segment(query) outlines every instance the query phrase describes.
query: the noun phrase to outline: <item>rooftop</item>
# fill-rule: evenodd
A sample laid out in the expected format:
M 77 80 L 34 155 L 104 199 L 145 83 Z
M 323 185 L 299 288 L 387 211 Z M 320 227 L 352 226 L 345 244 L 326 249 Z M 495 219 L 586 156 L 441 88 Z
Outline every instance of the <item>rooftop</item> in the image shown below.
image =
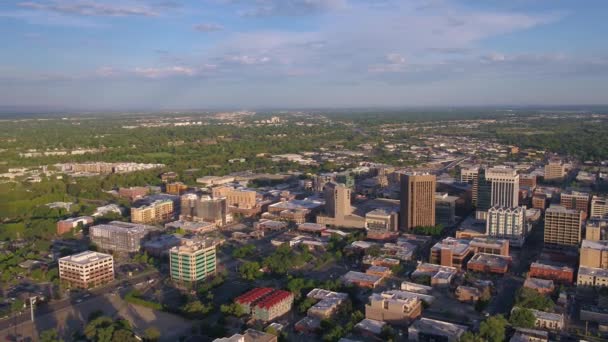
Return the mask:
M 68 256 L 63 257 L 58 260 L 62 261 L 84 265 L 93 262 L 108 259 L 113 259 L 112 255 L 97 252 L 93 251 L 86 251 L 80 253 Z
M 372 333 L 377 335 L 381 334 L 382 330 L 382 329 L 386 324 L 385 322 L 381 321 L 374 320 L 366 318 L 361 321 L 355 325 L 355 328 L 358 329 L 368 331 Z
M 380 276 L 375 275 L 354 271 L 350 271 L 343 276 L 343 277 L 346 282 L 369 282 L 374 283 L 378 282 L 383 278 Z
M 324 205 L 324 203 L 320 201 L 314 200 L 290 200 L 288 201 L 284 201 L 280 202 L 270 205 L 271 208 L 278 208 L 284 210 L 300 210 L 307 209 L 309 210 L 317 208 Z
M 586 248 L 591 249 L 604 251 L 608 251 L 608 240 L 604 240 L 596 241 L 588 240 L 584 239 L 582 243 L 581 248 Z
M 608 277 L 608 269 L 594 268 L 592 267 L 580 266 L 578 270 L 578 275 L 588 276 L 592 276 L 605 278 Z
M 449 249 L 455 254 L 459 255 L 468 252 L 470 245 L 471 240 L 457 239 L 452 237 L 448 237 L 436 243 L 431 249 L 433 251 L 444 249 Z
M 468 263 L 481 263 L 489 266 L 496 267 L 505 267 L 509 265 L 511 259 L 509 257 L 498 255 L 482 253 L 476 253 L 471 259 Z
M 459 336 L 466 332 L 469 329 L 465 326 L 451 323 L 443 321 L 426 318 L 422 318 L 412 323 L 412 325 L 416 330 L 435 334 L 443 336 Z
M 195 253 L 199 251 L 211 248 L 215 248 L 217 242 L 212 239 L 191 239 L 189 240 L 185 240 L 182 245 L 173 247 L 170 251 L 173 253 L 180 253 L 188 254 Z

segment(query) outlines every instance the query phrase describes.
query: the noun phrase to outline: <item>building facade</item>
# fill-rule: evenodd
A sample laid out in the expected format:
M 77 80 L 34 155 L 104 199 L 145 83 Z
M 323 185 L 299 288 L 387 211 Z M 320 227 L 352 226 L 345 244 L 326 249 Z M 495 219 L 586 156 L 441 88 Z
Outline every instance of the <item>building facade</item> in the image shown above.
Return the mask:
M 68 285 L 69 287 L 86 289 L 108 283 L 114 280 L 114 268 L 113 257 L 110 255 L 92 251 L 86 251 L 81 253 L 60 258 L 58 262 L 59 268 L 59 274 L 61 281 Z
M 427 226 L 435 226 L 435 197 L 436 179 L 434 175 L 422 174 L 401 174 L 401 181 L 400 208 L 400 229 L 408 231 L 416 227 Z
M 519 176 L 515 170 L 510 168 L 490 168 L 485 172 L 485 177 L 491 184 L 491 193 L 490 206 L 517 207 L 519 203 Z
M 422 302 L 419 298 L 410 296 L 407 297 L 399 296 L 399 291 L 393 291 L 389 293 L 388 292 L 372 294 L 369 298 L 369 302 L 365 306 L 365 316 L 366 318 L 385 322 L 393 325 L 406 326 L 421 315 L 422 311 Z
M 136 208 L 131 208 L 131 221 L 134 223 L 140 223 L 144 224 L 160 222 L 164 222 L 169 220 L 173 217 L 174 209 L 173 200 L 158 200 L 153 202 L 148 205 Z
M 593 218 L 603 218 L 607 216 L 608 214 L 608 199 L 603 197 L 593 196 L 591 202 L 590 217 Z
M 494 206 L 488 210 L 488 215 L 486 223 L 486 232 L 489 236 L 503 239 L 507 239 L 515 246 L 522 246 L 527 234 L 526 209 L 525 207 L 506 207 Z
M 170 258 L 170 272 L 172 280 L 181 283 L 196 283 L 204 280 L 211 275 L 215 274 L 217 269 L 216 246 L 215 241 L 205 240 L 190 240 L 181 245 L 171 248 L 169 252 Z
M 139 251 L 143 240 L 147 240 L 148 236 L 159 229 L 151 226 L 117 221 L 113 221 L 107 224 L 97 225 L 89 227 L 89 235 L 90 239 L 99 249 L 120 252 L 125 252 L 130 253 Z
M 561 160 L 551 160 L 544 166 L 544 177 L 545 181 L 560 181 L 564 179 L 566 173 L 565 170 L 565 166 Z
M 571 209 L 578 210 L 583 212 L 583 219 L 585 219 L 589 210 L 590 196 L 588 193 L 581 192 L 575 191 L 570 191 L 561 193 L 560 198 L 560 205 L 567 209 Z
M 437 193 L 435 196 L 435 222 L 442 225 L 446 227 L 453 225 L 455 222 L 456 202 L 459 198 L 455 196 L 450 196 L 446 193 Z
M 545 217 L 544 242 L 548 244 L 567 246 L 578 246 L 581 240 L 582 211 L 580 211 L 569 209 L 559 206 L 552 206 L 546 210 Z

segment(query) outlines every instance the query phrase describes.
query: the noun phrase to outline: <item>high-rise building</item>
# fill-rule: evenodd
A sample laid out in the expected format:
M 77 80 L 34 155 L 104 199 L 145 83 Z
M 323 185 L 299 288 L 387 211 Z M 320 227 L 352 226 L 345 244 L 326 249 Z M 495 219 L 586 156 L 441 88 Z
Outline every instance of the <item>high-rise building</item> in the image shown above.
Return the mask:
M 478 179 L 477 194 L 476 219 L 485 220 L 487 215 L 487 211 L 492 205 L 492 182 L 486 178 L 486 169 L 480 168 L 477 175 Z
M 546 181 L 560 181 L 564 179 L 566 173 L 565 170 L 565 166 L 561 160 L 551 160 L 544 166 L 544 174 L 545 172 L 544 179 Z
M 131 221 L 134 223 L 144 223 L 142 224 L 161 222 L 171 219 L 173 215 L 174 205 L 172 200 L 166 199 L 168 200 L 157 200 L 147 205 L 136 208 L 135 207 L 131 208 Z
M 510 168 L 491 168 L 486 171 L 485 176 L 486 179 L 491 182 L 491 195 L 490 206 L 517 207 L 519 203 L 519 176 L 515 170 Z
M 330 182 L 326 184 L 324 189 L 325 207 L 327 215 L 336 218 L 343 217 L 352 213 L 351 198 L 351 189 L 343 184 L 339 184 L 334 182 Z
M 518 246 L 522 246 L 527 234 L 526 207 L 518 207 L 510 208 L 506 207 L 494 206 L 488 210 L 488 215 L 486 223 L 486 234 L 493 237 L 509 240 L 511 245 Z
M 428 174 L 401 174 L 400 212 L 401 230 L 410 230 L 416 227 L 427 226 L 435 226 L 435 198 L 436 176 Z
M 471 184 L 471 190 L 472 202 L 473 206 L 477 206 L 478 195 L 479 173 L 479 168 L 475 167 L 470 168 L 464 168 L 460 170 L 461 174 L 461 182 Z
M 581 192 L 575 191 L 569 191 L 567 192 L 563 192 L 560 196 L 560 205 L 568 209 L 573 209 L 578 210 L 583 212 L 583 219 L 585 219 L 587 215 L 589 208 L 589 201 L 590 197 L 588 193 Z
M 591 203 L 590 217 L 593 218 L 602 218 L 607 216 L 608 214 L 608 199 L 603 197 L 593 196 Z
M 546 210 L 545 215 L 544 242 L 550 244 L 570 246 L 576 246 L 580 243 L 581 239 L 582 212 L 577 210 L 567 209 L 561 206 L 552 206 Z
M 196 216 L 204 221 L 209 222 L 213 222 L 220 226 L 226 225 L 227 215 L 227 203 L 226 199 L 222 198 L 211 198 L 207 196 L 202 196 L 197 203 L 196 208 Z
M 86 289 L 108 283 L 114 280 L 114 267 L 112 255 L 105 254 L 93 251 L 86 251 L 81 253 L 60 258 L 58 263 L 59 265 L 59 274 L 61 281 L 71 287 L 77 288 Z
M 455 224 L 455 216 L 456 202 L 459 198 L 455 196 L 450 196 L 446 193 L 436 193 L 435 196 L 435 220 L 437 224 L 440 224 L 446 227 Z
M 201 281 L 216 273 L 217 260 L 216 259 L 216 243 L 211 240 L 190 240 L 179 246 L 176 246 L 170 249 L 170 272 L 172 280 L 177 282 L 194 283 Z

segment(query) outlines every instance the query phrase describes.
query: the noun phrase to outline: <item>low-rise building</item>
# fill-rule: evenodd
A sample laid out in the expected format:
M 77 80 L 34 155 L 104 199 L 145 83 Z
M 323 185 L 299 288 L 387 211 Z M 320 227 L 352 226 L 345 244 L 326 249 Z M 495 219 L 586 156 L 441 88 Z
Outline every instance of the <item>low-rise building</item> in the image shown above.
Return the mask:
M 511 261 L 511 258 L 506 256 L 490 254 L 482 253 L 476 253 L 467 264 L 467 269 L 471 271 L 483 272 L 501 274 L 505 274 L 508 270 L 509 265 Z
M 350 271 L 345 274 L 342 278 L 344 282 L 348 284 L 352 284 L 361 287 L 374 288 L 380 284 L 384 277 L 381 276 L 365 273 L 354 271 Z
M 307 294 L 307 298 L 311 298 L 319 301 L 308 309 L 307 314 L 308 316 L 317 318 L 321 320 L 333 317 L 341 305 L 348 301 L 348 294 L 339 292 L 334 292 L 319 288 L 315 288 Z
M 603 197 L 593 196 L 591 201 L 590 216 L 592 218 L 603 218 L 607 216 L 608 216 L 608 198 Z
M 417 268 L 411 275 L 412 278 L 417 278 L 421 276 L 427 276 L 431 278 L 431 286 L 443 287 L 448 286 L 452 283 L 452 281 L 458 272 L 458 269 L 454 267 L 444 266 L 428 263 L 422 263 L 422 262 L 418 264 Z
M 428 318 L 422 318 L 413 322 L 408 329 L 408 341 L 436 341 L 455 342 L 459 341 L 461 337 L 469 329 L 465 326 Z
M 293 303 L 294 296 L 291 292 L 269 288 L 256 288 L 236 298 L 235 303 L 239 304 L 247 313 L 251 315 L 253 319 L 268 322 L 286 314 L 291 310 Z
M 365 226 L 368 238 L 379 240 L 383 240 L 393 238 L 398 234 L 399 219 L 397 210 L 380 209 L 376 209 L 369 212 L 365 216 Z
M 597 268 L 582 266 L 580 266 L 578 270 L 577 281 L 577 286 L 600 287 L 608 287 L 608 269 Z
M 360 335 L 365 336 L 376 339 L 380 336 L 384 327 L 386 323 L 382 321 L 366 318 L 361 321 L 355 325 L 355 329 Z
M 555 291 L 555 286 L 553 281 L 549 280 L 531 277 L 529 276 L 524 283 L 524 288 L 528 288 L 534 290 L 543 295 L 549 295 Z
M 248 329 L 242 334 L 236 334 L 229 337 L 215 339 L 213 342 L 278 342 L 278 337 L 275 335 L 256 330 L 252 329 Z
M 181 195 L 188 190 L 188 186 L 185 184 L 181 182 L 176 182 L 172 183 L 167 183 L 165 186 L 166 193 L 174 195 Z
M 108 283 L 114 280 L 114 268 L 113 257 L 110 255 L 92 251 L 86 251 L 81 253 L 60 258 L 58 262 L 59 266 L 59 274 L 61 281 L 68 285 L 69 287 L 86 289 Z
M 134 223 L 140 223 L 144 224 L 160 222 L 164 222 L 172 218 L 174 213 L 174 205 L 173 200 L 157 200 L 147 205 L 136 208 L 135 207 L 131 208 L 131 221 Z
M 533 329 L 515 328 L 515 333 L 508 342 L 549 342 L 549 332 L 545 331 Z
M 467 260 L 473 253 L 470 247 L 470 240 L 458 239 L 449 237 L 438 242 L 431 248 L 429 261 L 432 263 L 444 266 L 463 268 Z
M 481 297 L 481 292 L 478 288 L 467 286 L 461 285 L 456 288 L 455 294 L 457 299 L 462 302 L 477 302 Z
M 394 325 L 406 326 L 421 315 L 422 311 L 422 301 L 415 297 L 403 297 L 394 292 L 390 293 L 384 292 L 380 294 L 376 293 L 371 295 L 369 298 L 369 302 L 365 307 L 365 317 L 371 319 L 385 322 Z
M 583 240 L 580 250 L 580 256 L 579 265 L 588 267 L 597 268 L 608 269 L 608 240 L 601 240 L 597 241 Z
M 146 196 L 150 193 L 150 189 L 147 187 L 132 187 L 128 188 L 120 188 L 118 192 L 119 197 L 126 198 L 130 200 L 130 201 L 134 201 L 138 199 L 140 199 Z
M 57 235 L 62 235 L 66 233 L 70 232 L 80 225 L 83 227 L 86 227 L 94 222 L 94 218 L 90 216 L 82 216 L 76 217 L 61 220 L 57 222 Z
M 574 280 L 574 269 L 571 267 L 563 265 L 558 265 L 543 261 L 532 262 L 528 275 L 531 277 L 552 280 L 555 282 L 566 284 L 571 284 Z
M 153 233 L 160 231 L 156 227 L 140 224 L 117 221 L 113 221 L 107 224 L 97 225 L 89 227 L 89 239 L 101 250 L 106 250 L 118 252 L 125 252 L 130 253 L 139 251 L 143 241 L 147 240 Z
M 529 309 L 534 315 L 536 319 L 535 322 L 535 327 L 537 328 L 551 330 L 562 330 L 564 327 L 564 314 L 551 313 L 532 309 Z M 517 311 L 517 308 L 513 309 Z

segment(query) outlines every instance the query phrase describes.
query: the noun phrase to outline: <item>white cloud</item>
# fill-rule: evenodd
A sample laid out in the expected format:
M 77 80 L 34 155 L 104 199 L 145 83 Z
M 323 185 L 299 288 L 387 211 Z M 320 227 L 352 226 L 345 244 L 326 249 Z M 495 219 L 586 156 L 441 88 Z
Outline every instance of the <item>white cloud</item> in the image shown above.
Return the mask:
M 198 24 L 193 27 L 196 31 L 209 33 L 210 32 L 215 32 L 223 30 L 224 28 L 223 26 L 218 24 L 212 23 L 200 23 L 202 24 Z
M 56 0 L 52 1 L 40 2 L 26 1 L 18 3 L 18 7 L 34 10 L 57 13 L 65 15 L 92 16 L 108 16 L 112 17 L 135 16 L 157 16 L 158 12 L 148 6 L 136 4 L 130 5 L 118 5 L 100 1 L 84 0 Z

